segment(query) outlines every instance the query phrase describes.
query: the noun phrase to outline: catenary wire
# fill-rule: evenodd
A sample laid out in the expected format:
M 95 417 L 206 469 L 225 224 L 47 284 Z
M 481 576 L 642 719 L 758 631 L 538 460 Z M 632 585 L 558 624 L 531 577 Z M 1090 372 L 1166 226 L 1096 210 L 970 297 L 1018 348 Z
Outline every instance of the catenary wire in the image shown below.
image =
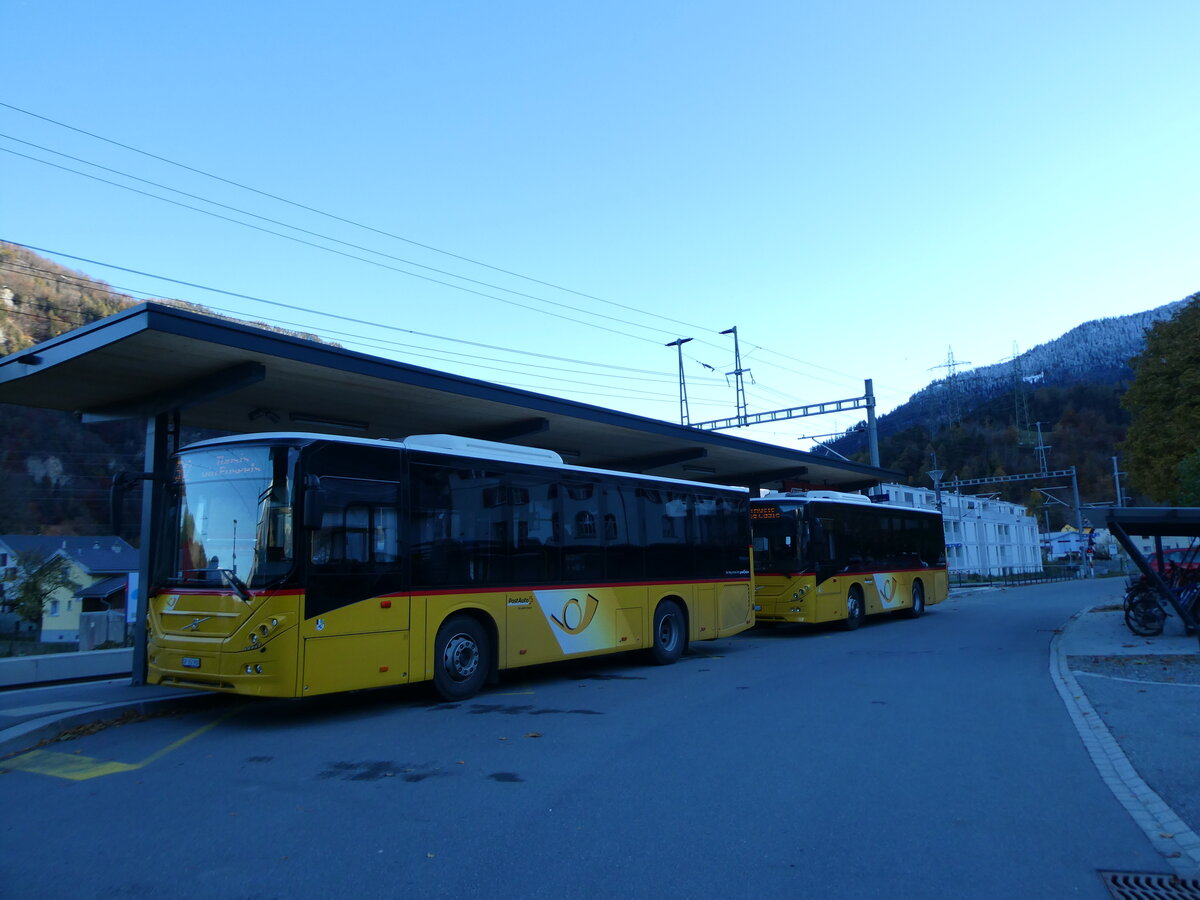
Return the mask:
M 443 358 L 432 354 L 441 353 L 456 356 L 467 356 L 467 354 L 454 353 L 453 351 L 434 351 L 429 348 L 388 341 L 376 338 L 372 339 L 360 334 L 349 332 L 341 332 L 325 330 L 325 333 L 350 338 L 352 343 L 379 349 L 380 345 L 393 347 L 408 348 L 415 347 L 426 352 L 422 354 L 413 354 L 424 358 L 437 360 Z M 128 295 L 118 293 L 105 287 L 98 287 L 103 283 L 80 277 L 51 272 L 46 270 L 28 266 L 20 267 L 42 275 L 51 277 L 75 283 L 78 287 L 80 282 L 86 283 L 93 286 L 93 290 L 121 298 L 130 299 Z M 610 396 L 626 399 L 660 398 L 673 399 L 674 395 L 651 391 L 640 391 L 636 389 L 619 386 L 609 388 Z M 576 374 L 589 374 L 593 377 L 635 379 L 644 382 L 650 380 L 645 375 L 661 376 L 661 373 L 655 373 L 648 370 L 641 370 L 644 374 L 630 375 L 612 375 L 605 373 L 584 373 L 579 371 L 547 366 L 538 366 L 532 363 L 531 368 L 543 368 L 558 371 L 572 372 Z M 71 324 L 80 325 L 85 323 L 64 316 L 56 318 L 18 310 L 17 314 L 46 321 L 63 321 Z M 554 383 L 574 385 L 584 385 L 590 387 L 603 388 L 607 386 L 554 376 L 545 376 L 545 380 Z M 477 368 L 527 376 L 534 373 L 495 366 L 480 365 L 476 364 Z M 277 320 L 268 320 L 273 325 L 285 324 L 294 327 L 302 328 L 307 327 L 299 323 Z M 30 274 L 19 269 L 0 263 L 0 269 L 5 269 L 23 274 Z M 225 309 L 218 307 L 209 307 L 218 311 L 242 315 L 241 311 Z M 696 402 L 720 403 L 721 402 L 711 398 L 697 397 Z M 668 383 L 667 379 L 659 377 L 653 379 L 660 383 Z M 578 392 L 594 396 L 601 395 L 594 392 Z M 504 363 L 502 359 L 489 361 Z M 50 308 L 59 309 L 64 308 L 51 306 Z M 176 299 L 176 302 L 189 302 Z M 623 390 L 627 393 L 616 393 Z M 127 287 L 122 290 L 132 290 Z M 589 364 L 587 365 L 603 365 L 603 364 Z M 537 388 L 544 390 L 544 386 Z
M 187 286 L 257 302 L 284 307 L 297 311 L 344 320 L 360 324 L 367 324 L 377 327 L 467 346 L 482 348 L 563 362 L 571 362 L 596 368 L 611 369 L 617 371 L 634 373 L 626 377 L 651 376 L 662 376 L 662 372 L 614 365 L 607 363 L 597 363 L 575 358 L 570 358 L 477 342 L 394 326 L 380 325 L 296 305 L 280 303 L 248 295 L 238 294 L 202 285 L 176 281 Z M 154 296 L 149 292 L 73 275 L 66 275 L 20 263 L 10 264 L 0 263 L 0 269 L 5 269 L 20 274 L 36 273 L 45 277 L 73 281 L 76 285 L 87 284 L 91 289 L 120 298 L 128 298 L 130 294 L 144 294 L 148 297 Z M 50 250 L 42 250 L 8 240 L 7 243 L 80 261 L 167 281 L 175 281 L 165 277 L 129 269 L 93 260 L 89 260 Z M 326 334 L 360 337 L 357 333 L 320 329 Z M 242 311 L 210 306 L 208 308 L 241 316 L 246 315 Z M 312 328 L 304 324 L 288 322 L 291 326 L 299 328 Z M 191 301 L 186 301 L 179 298 L 164 298 L 186 303 Z M 76 320 L 74 324 L 81 325 L 86 323 Z M 712 384 L 719 383 L 718 379 L 711 379 Z M 27 312 L 20 312 L 21 315 L 35 315 Z M 401 347 L 414 346 L 397 343 Z M 11 268 L 12 264 L 22 268 Z M 281 320 L 267 320 L 274 323 Z M 603 373 L 593 373 L 598 376 Z
M 587 310 L 579 307 L 472 278 L 418 262 L 291 224 L 166 185 L 8 135 L 0 132 L 0 137 L 166 191 L 310 236 L 408 265 L 491 289 L 637 328 L 645 328 L 666 336 L 674 332 Z M 123 189 L 130 190 L 169 203 L 173 201 L 86 173 L 4 148 L 0 148 L 15 155 Z M 205 214 L 212 213 L 186 204 L 177 204 L 187 209 Z M 266 233 L 293 241 L 291 236 L 265 229 Z M 369 263 L 374 262 L 349 254 L 349 258 Z M 252 227 L 233 219 L 221 217 L 227 221 Z M 434 279 L 434 283 L 457 287 Z M 329 250 L 318 245 L 308 244 L 317 248 Z M 393 269 L 410 275 L 416 274 Z
M 435 284 L 527 310 L 611 333 L 627 338 L 657 345 L 662 342 L 658 339 L 644 337 L 531 306 L 461 285 L 456 285 L 442 280 L 325 246 L 320 244 L 236 219 L 109 180 L 6 148 L 0 146 L 0 151 L 102 183 L 107 184 L 172 205 L 329 253 L 409 276 Z M 663 331 L 664 336 L 674 333 Z
M 408 238 L 289 199 L 167 158 L 22 108 L 0 100 L 0 106 L 121 148 L 264 197 L 328 218 L 455 259 L 588 299 L 604 303 L 634 312 L 644 312 L 635 307 L 593 295 L 487 263 Z M 647 315 L 690 328 L 701 328 L 693 324 L 655 313 L 643 313 Z
M 0 264 L 0 269 L 5 269 L 20 274 L 27 274 L 34 273 L 49 278 L 71 282 L 78 286 L 85 284 L 89 285 L 93 290 L 123 299 L 130 299 L 127 294 L 121 294 L 112 289 L 112 285 L 79 276 L 54 272 L 17 262 L 15 266 Z M 578 394 L 588 396 L 608 396 L 613 398 L 630 399 L 642 399 L 661 398 L 665 400 L 676 400 L 674 395 L 648 391 L 634 391 L 634 395 L 617 393 L 613 387 L 606 391 L 596 392 L 580 391 L 576 388 L 572 388 Z M 93 260 L 78 257 L 43 248 L 34 247 L 9 240 L 9 244 L 73 259 L 91 264 L 104 266 L 169 281 L 177 280 L 125 268 Z M 495 349 L 505 352 L 522 352 L 492 345 L 481 344 L 405 329 L 397 328 L 393 326 L 381 326 L 406 333 L 410 333 L 433 338 Z M 282 304 L 248 295 L 232 294 L 235 296 L 257 302 L 279 305 L 306 312 L 338 318 L 348 318 L 288 304 Z M 57 321 L 77 325 L 86 324 L 81 321 L 62 316 L 58 317 L 45 316 L 25 311 L 18 311 L 19 315 L 51 322 Z M 693 403 L 700 406 L 717 407 L 723 405 L 725 401 L 714 398 L 693 395 L 689 397 L 689 404 Z M 324 329 L 325 333 L 351 338 L 360 345 L 375 347 L 379 346 L 370 343 L 357 333 L 332 331 Z M 548 377 L 547 381 L 574 385 L 583 384 L 590 387 L 603 387 L 587 382 L 581 382 L 570 379 Z M 531 374 L 493 366 L 477 366 L 482 369 L 491 369 L 512 374 Z M 233 293 L 205 286 L 182 282 L 183 284 L 205 290 L 229 294 Z M 515 384 L 511 386 L 529 389 L 544 390 L 544 385 L 525 385 Z M 373 339 L 385 345 L 390 344 L 400 347 L 408 347 L 413 346 L 396 342 L 380 341 L 380 339 Z M 538 356 L 563 361 L 582 362 L 578 360 L 569 360 L 544 354 L 532 354 Z M 640 376 L 615 376 L 602 373 L 590 373 L 595 377 L 627 377 L 631 378 Z M 245 315 L 240 311 L 211 307 L 219 311 L 241 315 Z M 646 374 L 662 375 L 651 370 L 640 370 L 628 369 L 628 371 L 638 372 Z M 613 367 L 607 364 L 585 363 L 587 365 L 623 369 L 626 367 Z M 293 327 L 305 328 L 310 327 L 298 323 L 282 322 Z M 114 286 L 123 290 L 138 293 L 148 293 L 143 291 L 137 291 L 126 287 Z M 371 324 L 359 320 L 349 319 L 360 324 Z M 267 320 L 276 325 L 280 324 L 280 320 Z M 719 383 L 719 379 L 710 379 L 710 383 Z M 434 356 L 425 355 L 424 358 L 439 358 Z M 431 352 L 429 348 L 418 348 Z M 190 302 L 177 299 L 176 302 Z M 60 307 L 50 307 L 57 309 L 64 309 Z M 451 354 L 462 356 L 463 354 Z M 440 351 L 444 353 L 449 351 Z
M 701 331 L 712 330 L 695 324 L 654 313 L 638 310 L 634 307 L 529 276 L 458 254 L 343 217 L 176 161 L 0 100 L 1 106 L 22 114 L 158 161 L 309 212 L 443 255 L 584 298 L 607 304 Z M 855 376 L 789 356 L 761 345 L 752 345 L 776 356 L 855 381 Z M 806 377 L 816 377 L 775 363 L 766 363 Z M 899 392 L 889 392 L 899 396 Z

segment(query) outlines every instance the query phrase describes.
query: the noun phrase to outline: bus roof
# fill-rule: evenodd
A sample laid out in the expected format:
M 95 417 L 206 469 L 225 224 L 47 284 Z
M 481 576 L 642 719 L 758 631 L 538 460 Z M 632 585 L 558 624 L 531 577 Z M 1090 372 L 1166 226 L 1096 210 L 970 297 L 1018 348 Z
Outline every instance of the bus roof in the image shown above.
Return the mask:
M 181 448 L 181 452 L 207 447 L 238 444 L 296 442 L 309 443 L 319 441 L 448 455 L 465 458 L 517 463 L 544 468 L 557 468 L 572 472 L 611 475 L 657 483 L 677 484 L 706 490 L 726 491 L 747 494 L 748 487 L 721 485 L 621 471 L 575 466 L 565 463 L 559 453 L 549 450 L 446 434 L 413 435 L 400 440 L 381 438 L 359 438 L 307 432 L 273 432 L 229 436 L 198 441 Z
M 781 504 L 793 503 L 798 505 L 813 502 L 838 503 L 850 505 L 936 515 L 940 515 L 939 511 L 883 502 L 878 502 L 861 494 L 821 490 L 819 491 L 806 491 L 770 492 L 760 498 L 752 498 L 751 502 Z

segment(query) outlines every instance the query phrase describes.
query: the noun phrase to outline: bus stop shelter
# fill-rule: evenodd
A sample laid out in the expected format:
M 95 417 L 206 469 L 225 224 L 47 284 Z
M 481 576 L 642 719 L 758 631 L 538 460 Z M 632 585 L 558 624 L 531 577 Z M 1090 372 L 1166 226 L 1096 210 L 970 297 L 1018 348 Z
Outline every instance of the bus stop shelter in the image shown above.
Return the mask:
M 348 350 L 339 346 L 149 302 L 0 359 L 0 402 L 70 411 L 86 422 L 164 417 L 163 427 L 173 433 L 177 423 L 231 433 L 298 431 L 396 439 L 419 433 L 446 433 L 553 449 L 571 464 L 728 484 L 776 486 L 784 482 L 835 490 L 858 490 L 899 474 L 882 469 L 493 384 Z
M 128 419 L 144 421 L 146 436 L 143 471 L 132 476 L 143 482 L 140 584 L 149 583 L 150 528 L 162 503 L 170 453 L 178 447 L 183 426 L 228 433 L 309 432 L 396 439 L 415 434 L 446 433 L 555 450 L 569 464 L 755 488 L 791 487 L 856 491 L 900 475 L 884 469 L 534 393 L 354 351 L 333 344 L 163 304 L 144 303 L 0 359 L 0 402 L 74 412 L 84 423 Z M 145 590 L 137 598 L 139 624 L 145 621 Z

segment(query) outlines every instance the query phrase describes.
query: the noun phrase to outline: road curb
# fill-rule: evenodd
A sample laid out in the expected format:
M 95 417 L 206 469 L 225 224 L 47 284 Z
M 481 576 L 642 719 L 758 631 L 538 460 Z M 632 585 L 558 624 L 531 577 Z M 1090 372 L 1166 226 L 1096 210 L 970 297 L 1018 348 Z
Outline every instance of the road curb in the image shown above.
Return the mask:
M 29 720 L 0 730 L 0 769 L 4 760 L 34 748 L 40 743 L 56 736 L 69 729 L 92 724 L 109 719 L 116 719 L 130 711 L 138 716 L 164 712 L 175 706 L 186 706 L 194 709 L 226 698 L 222 695 L 197 694 L 193 695 L 185 694 L 141 699 L 76 709 Z
M 1200 877 L 1200 838 L 1139 775 L 1088 699 L 1069 667 L 1067 655 L 1062 648 L 1061 635 L 1092 608 L 1074 613 L 1052 638 L 1049 665 L 1051 676 L 1086 749 L 1103 780 L 1179 877 Z

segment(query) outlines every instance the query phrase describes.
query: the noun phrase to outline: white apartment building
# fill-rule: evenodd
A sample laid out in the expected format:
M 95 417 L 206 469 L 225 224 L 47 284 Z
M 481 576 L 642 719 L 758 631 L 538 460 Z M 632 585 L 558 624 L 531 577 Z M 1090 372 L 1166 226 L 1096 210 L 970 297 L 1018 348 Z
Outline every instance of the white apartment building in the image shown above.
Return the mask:
M 989 576 L 1042 571 L 1041 547 L 1036 519 L 1021 505 L 977 495 L 967 495 L 942 490 L 941 497 L 948 569 L 951 574 L 977 574 Z M 893 484 L 881 484 L 873 493 L 886 493 L 891 503 L 916 508 L 937 509 L 937 495 L 933 489 Z

